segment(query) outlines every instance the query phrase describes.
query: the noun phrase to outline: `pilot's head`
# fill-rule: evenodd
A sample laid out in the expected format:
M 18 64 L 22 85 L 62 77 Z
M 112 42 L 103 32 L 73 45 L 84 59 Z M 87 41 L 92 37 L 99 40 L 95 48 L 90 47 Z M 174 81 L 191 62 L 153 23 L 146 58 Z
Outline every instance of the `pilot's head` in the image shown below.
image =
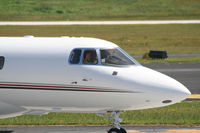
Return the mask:
M 85 51 L 84 56 L 84 58 L 83 63 L 86 64 L 94 64 L 95 63 L 96 64 L 97 59 L 96 52 L 91 50 L 92 51 Z

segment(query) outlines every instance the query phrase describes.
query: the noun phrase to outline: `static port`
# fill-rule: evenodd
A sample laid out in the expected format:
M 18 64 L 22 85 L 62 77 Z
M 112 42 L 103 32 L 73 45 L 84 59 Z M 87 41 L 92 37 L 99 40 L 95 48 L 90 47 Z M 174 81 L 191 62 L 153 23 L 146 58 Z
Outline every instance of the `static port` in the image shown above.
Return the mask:
M 171 100 L 166 100 L 162 101 L 162 103 L 171 103 L 173 101 Z
M 117 71 L 113 71 L 112 75 L 114 76 L 118 74 L 118 72 Z

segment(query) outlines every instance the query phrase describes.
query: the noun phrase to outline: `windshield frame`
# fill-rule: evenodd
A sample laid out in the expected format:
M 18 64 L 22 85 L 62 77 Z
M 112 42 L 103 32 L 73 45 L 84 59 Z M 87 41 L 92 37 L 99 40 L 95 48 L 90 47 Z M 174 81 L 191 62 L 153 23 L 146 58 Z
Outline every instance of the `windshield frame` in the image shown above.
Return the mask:
M 119 47 L 116 48 L 122 52 L 122 54 L 123 54 L 127 57 L 136 65 L 140 65 L 140 66 L 142 65 L 131 56 L 122 49 Z

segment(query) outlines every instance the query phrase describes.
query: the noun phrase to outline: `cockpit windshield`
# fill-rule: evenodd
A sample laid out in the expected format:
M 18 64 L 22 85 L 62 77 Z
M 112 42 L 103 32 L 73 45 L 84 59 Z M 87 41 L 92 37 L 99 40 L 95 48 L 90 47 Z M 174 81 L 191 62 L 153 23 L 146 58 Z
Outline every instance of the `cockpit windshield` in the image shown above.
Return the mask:
M 101 64 L 106 65 L 126 65 L 124 66 L 129 65 L 134 65 L 134 62 L 132 61 L 125 55 L 119 50 L 116 48 L 114 49 L 102 49 L 100 50 L 101 58 Z

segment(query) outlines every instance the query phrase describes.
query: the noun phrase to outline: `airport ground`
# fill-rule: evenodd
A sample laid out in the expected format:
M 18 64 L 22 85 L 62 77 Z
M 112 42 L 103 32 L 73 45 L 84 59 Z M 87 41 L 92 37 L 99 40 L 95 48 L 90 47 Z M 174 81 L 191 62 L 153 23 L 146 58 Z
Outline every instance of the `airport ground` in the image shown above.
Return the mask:
M 112 127 L 110 126 L 0 126 L 0 133 L 107 133 L 106 131 L 110 129 Z M 123 126 L 127 131 L 127 133 L 198 133 L 200 132 L 200 128 L 199 126 L 193 127 L 188 127 L 170 126 Z

